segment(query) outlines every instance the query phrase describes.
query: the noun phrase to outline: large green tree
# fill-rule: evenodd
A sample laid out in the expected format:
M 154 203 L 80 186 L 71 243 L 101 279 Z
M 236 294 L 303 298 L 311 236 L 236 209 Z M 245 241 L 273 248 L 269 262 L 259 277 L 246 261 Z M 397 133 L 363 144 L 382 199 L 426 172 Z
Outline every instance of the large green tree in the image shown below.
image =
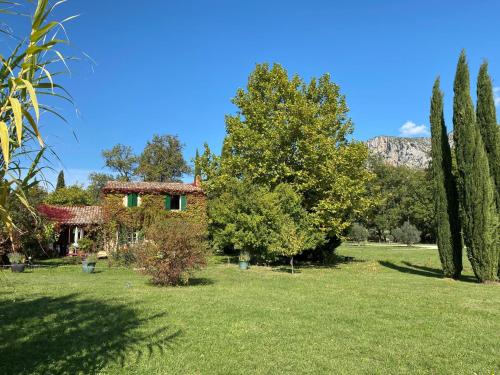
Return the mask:
M 151 141 L 149 141 L 139 159 L 138 174 L 143 177 L 144 181 L 153 181 L 164 182 L 181 181 L 181 177 L 185 174 L 191 172 L 191 169 L 186 162 L 182 153 L 183 149 L 183 145 L 177 136 L 169 135 L 154 135 Z
M 437 229 L 437 241 L 440 258 L 445 277 L 459 278 L 462 270 L 462 243 L 460 223 L 459 218 L 458 195 L 456 188 L 455 178 L 452 173 L 452 166 L 451 149 L 449 144 L 447 131 L 444 118 L 443 99 L 443 95 L 440 89 L 440 81 L 438 77 L 435 82 L 432 93 L 430 115 L 431 134 L 432 148 L 431 146 L 432 166 L 434 188 L 433 192 L 435 212 L 435 221 Z
M 476 111 L 477 124 L 485 146 L 489 162 L 490 172 L 496 187 L 496 194 L 497 208 L 500 213 L 500 128 L 497 123 L 496 112 L 493 90 L 491 79 L 488 73 L 488 65 L 485 61 L 480 68 L 477 83 L 477 107 Z
M 500 128 L 497 124 L 495 103 L 491 79 L 488 73 L 488 65 L 485 61 L 480 68 L 477 83 L 477 122 L 486 150 L 488 158 L 490 171 L 495 187 L 497 212 L 500 220 Z M 499 264 L 497 273 L 500 277 L 500 254 L 499 256 Z M 499 235 L 498 253 L 500 253 L 500 232 Z
M 461 208 L 464 241 L 466 245 L 469 259 L 476 277 L 482 282 L 496 279 L 499 259 L 498 244 L 498 220 L 494 195 L 494 187 L 489 168 L 487 155 L 479 129 L 476 123 L 476 118 L 474 108 L 470 94 L 470 82 L 468 65 L 466 61 L 465 52 L 462 51 L 458 61 L 454 84 L 453 120 L 454 126 L 454 137 L 457 166 L 457 175 L 458 189 Z
M 129 181 L 136 175 L 136 171 L 138 163 L 138 157 L 134 153 L 132 147 L 125 145 L 121 144 L 117 144 L 110 149 L 104 150 L 101 152 L 105 162 L 105 166 L 110 169 L 114 172 L 118 173 L 118 179 L 125 181 Z
M 278 64 L 258 64 L 250 76 L 245 90 L 239 89 L 232 101 L 238 108 L 237 114 L 226 116 L 226 135 L 220 162 L 220 178 L 227 181 L 229 177 L 244 179 L 254 184 L 263 185 L 272 189 L 282 183 L 290 185 L 302 198 L 302 203 L 319 231 L 326 235 L 331 250 L 350 225 L 355 214 L 364 211 L 371 202 L 365 194 L 366 186 L 372 175 L 365 167 L 368 152 L 365 145 L 351 140 L 353 125 L 348 115 L 348 107 L 338 85 L 332 82 L 328 74 L 306 83 L 297 75 L 290 78 L 286 70 Z
M 369 168 L 374 173 L 375 177 L 368 187 L 368 195 L 373 198 L 374 203 L 366 214 L 360 215 L 358 219 L 365 223 L 372 232 L 372 236 L 381 241 L 387 240 L 391 230 L 400 226 L 407 221 L 413 223 L 422 232 L 422 239 L 426 242 L 435 242 L 435 230 L 433 192 L 433 181 L 429 170 L 414 169 L 403 166 L 393 166 L 386 163 L 377 157 L 371 156 L 369 163 Z

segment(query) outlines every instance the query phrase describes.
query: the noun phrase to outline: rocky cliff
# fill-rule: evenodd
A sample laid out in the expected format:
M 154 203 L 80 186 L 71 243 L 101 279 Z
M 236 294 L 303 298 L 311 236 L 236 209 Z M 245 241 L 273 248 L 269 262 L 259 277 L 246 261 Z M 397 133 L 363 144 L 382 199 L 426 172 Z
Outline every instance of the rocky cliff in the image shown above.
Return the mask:
M 378 136 L 366 141 L 366 143 L 371 153 L 379 156 L 390 165 L 399 166 L 405 166 L 413 168 L 424 168 L 429 167 L 431 146 L 431 139 L 424 137 L 407 138 L 392 136 Z M 452 143 L 452 133 L 449 136 L 450 143 Z

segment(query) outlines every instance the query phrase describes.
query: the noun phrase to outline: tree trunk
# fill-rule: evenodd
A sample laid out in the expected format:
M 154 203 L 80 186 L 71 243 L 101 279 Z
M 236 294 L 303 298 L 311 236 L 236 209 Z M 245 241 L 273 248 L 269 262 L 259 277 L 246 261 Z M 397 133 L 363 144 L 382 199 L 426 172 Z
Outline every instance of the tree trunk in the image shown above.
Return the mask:
M 294 268 L 293 257 L 292 255 L 290 262 L 292 273 L 293 275 L 294 273 Z

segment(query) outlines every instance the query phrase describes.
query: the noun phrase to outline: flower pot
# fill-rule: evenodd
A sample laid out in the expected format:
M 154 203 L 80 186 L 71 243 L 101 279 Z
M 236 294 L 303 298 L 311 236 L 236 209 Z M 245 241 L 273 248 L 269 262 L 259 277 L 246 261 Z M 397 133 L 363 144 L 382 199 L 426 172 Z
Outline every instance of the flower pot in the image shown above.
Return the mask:
M 88 262 L 84 261 L 83 260 L 82 265 L 83 272 L 88 273 L 93 273 L 95 268 L 96 263 L 94 262 Z
M 23 272 L 24 272 L 25 268 L 25 264 L 23 264 L 13 263 L 12 265 L 11 263 L 11 268 L 12 272 L 18 273 Z
M 249 262 L 247 261 L 240 260 L 239 263 L 239 268 L 242 270 L 247 270 L 249 265 Z

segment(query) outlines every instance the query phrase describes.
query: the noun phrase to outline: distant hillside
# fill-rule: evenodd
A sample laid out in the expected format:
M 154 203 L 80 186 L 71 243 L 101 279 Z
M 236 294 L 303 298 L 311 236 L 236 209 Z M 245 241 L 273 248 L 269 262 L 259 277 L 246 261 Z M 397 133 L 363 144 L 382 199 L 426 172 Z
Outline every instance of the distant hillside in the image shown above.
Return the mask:
M 371 153 L 379 156 L 390 165 L 397 166 L 405 166 L 413 168 L 418 168 L 422 169 L 428 167 L 430 161 L 431 139 L 426 137 L 406 138 L 394 136 L 378 136 L 366 141 L 366 143 Z M 452 134 L 449 135 L 450 144 L 452 144 Z

